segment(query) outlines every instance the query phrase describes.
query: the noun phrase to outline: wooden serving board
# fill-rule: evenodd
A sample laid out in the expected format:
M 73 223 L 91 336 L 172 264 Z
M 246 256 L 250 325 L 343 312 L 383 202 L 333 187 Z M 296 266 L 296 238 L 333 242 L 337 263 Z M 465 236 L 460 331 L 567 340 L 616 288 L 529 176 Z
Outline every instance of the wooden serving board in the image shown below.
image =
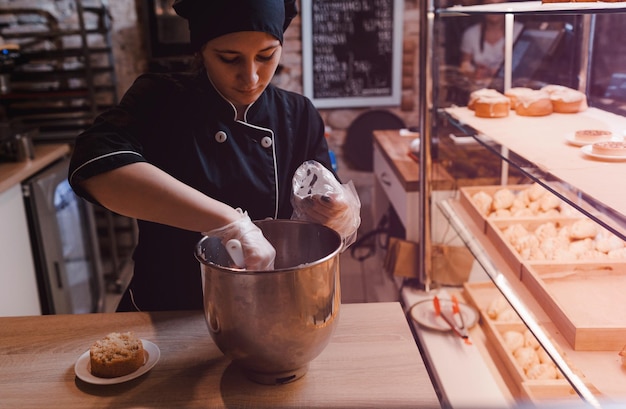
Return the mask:
M 542 187 L 538 188 L 539 185 L 520 184 L 518 185 L 498 185 L 476 186 L 460 187 L 460 193 L 459 200 L 461 204 L 466 210 L 473 222 L 485 232 L 487 231 L 488 220 L 512 221 L 519 220 L 536 219 L 541 220 L 566 219 L 583 217 L 583 214 L 573 208 L 560 199 L 557 199 L 560 204 L 557 207 L 558 214 L 549 213 L 539 210 L 541 205 L 541 198 L 536 199 L 534 203 L 529 200 L 525 209 L 536 214 L 522 216 L 506 215 L 497 215 L 492 209 L 490 214 L 486 215 L 480 210 L 473 198 L 478 192 L 484 192 L 493 199 L 495 193 L 503 189 L 508 189 L 517 197 L 523 192 L 537 187 L 544 195 L 554 195 Z
M 565 408 L 573 404 L 578 406 L 582 402 L 580 397 L 570 384 L 561 380 L 543 380 L 539 381 L 535 380 L 530 380 L 522 382 L 520 390 L 521 392 L 521 398 L 537 403 L 541 402 Z M 586 383 L 586 385 L 595 396 L 599 396 L 600 392 L 592 385 Z
M 521 281 L 536 296 L 539 302 L 574 350 L 593 351 L 620 351 L 626 342 L 626 305 L 624 293 L 626 289 L 626 263 L 598 263 L 593 264 L 532 264 L 523 266 Z
M 466 210 L 473 222 L 480 227 L 483 232 L 486 232 L 487 226 L 487 217 L 478 208 L 474 200 L 472 199 L 474 195 L 482 191 L 488 194 L 492 197 L 495 192 L 503 188 L 507 188 L 516 193 L 528 187 L 528 185 L 519 185 L 507 186 L 492 185 L 488 186 L 469 186 L 460 188 L 460 195 L 459 200 L 461 204 Z
M 535 403 L 566 400 L 580 399 L 574 391 L 567 380 L 563 378 L 544 380 L 530 379 L 506 345 L 503 336 L 505 332 L 510 330 L 523 333 L 527 328 L 521 320 L 516 322 L 500 322 L 492 320 L 487 313 L 488 307 L 493 300 L 501 294 L 492 282 L 482 282 L 480 283 L 464 283 L 464 298 L 476 307 L 480 313 L 480 322 L 490 350 L 494 352 L 493 360 L 512 395 L 518 399 L 528 399 Z M 569 363 L 570 367 L 574 368 L 573 364 Z M 562 350 L 561 355 L 566 356 Z M 574 369 L 582 377 L 581 373 Z
M 580 218 L 536 219 L 500 220 L 488 220 L 486 234 L 488 238 L 498 248 L 500 253 L 514 272 L 519 274 L 521 280 L 523 269 L 527 266 L 539 264 L 568 265 L 574 262 L 581 265 L 595 266 L 603 262 L 596 259 L 581 259 L 573 261 L 543 260 L 533 260 L 525 259 L 510 243 L 504 236 L 504 231 L 509 227 L 515 224 L 519 224 L 529 232 L 533 232 L 541 225 L 550 222 L 556 223 L 558 229 L 571 225 L 580 220 Z M 623 261 L 626 262 L 626 257 Z

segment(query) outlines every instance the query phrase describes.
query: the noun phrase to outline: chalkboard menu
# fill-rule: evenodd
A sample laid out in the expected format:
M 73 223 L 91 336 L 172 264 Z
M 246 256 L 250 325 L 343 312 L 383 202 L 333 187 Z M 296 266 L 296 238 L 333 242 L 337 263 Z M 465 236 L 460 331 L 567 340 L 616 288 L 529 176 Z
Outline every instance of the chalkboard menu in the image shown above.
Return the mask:
M 401 68 L 402 16 L 403 0 L 302 0 L 303 87 L 304 93 L 319 108 L 399 105 L 400 101 Z

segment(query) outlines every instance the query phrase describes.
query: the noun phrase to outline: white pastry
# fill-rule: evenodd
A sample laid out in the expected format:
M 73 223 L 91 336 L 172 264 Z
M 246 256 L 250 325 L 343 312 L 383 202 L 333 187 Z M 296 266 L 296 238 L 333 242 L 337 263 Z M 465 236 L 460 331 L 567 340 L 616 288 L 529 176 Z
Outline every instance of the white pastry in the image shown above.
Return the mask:
M 503 333 L 502 336 L 504 344 L 508 351 L 513 352 L 519 348 L 523 347 L 525 342 L 524 337 L 520 332 L 512 330 L 508 330 Z
M 534 232 L 536 237 L 540 240 L 544 240 L 548 238 L 556 238 L 558 234 L 558 230 L 555 222 L 548 222 L 540 225 L 536 228 Z
M 513 204 L 515 197 L 514 193 L 509 189 L 503 188 L 505 189 L 500 189 L 495 192 L 493 198 L 493 203 L 492 205 L 495 210 L 502 209 L 506 209 L 510 208 Z
M 534 348 L 528 347 L 521 347 L 514 351 L 513 354 L 514 357 L 519 366 L 526 372 L 528 369 L 534 365 L 539 364 L 539 359 L 537 354 Z
M 557 371 L 555 366 L 550 363 L 538 363 L 531 366 L 526 370 L 526 374 L 529 379 L 539 380 L 543 380 L 556 379 L 557 375 Z
M 502 218 L 511 217 L 512 215 L 511 211 L 508 209 L 497 209 L 488 216 L 491 218 Z
M 513 212 L 513 216 L 519 218 L 530 217 L 534 216 L 533 212 L 527 207 L 523 207 L 525 208 L 519 209 Z
M 621 249 L 612 250 L 607 253 L 607 257 L 610 259 L 626 259 L 626 248 L 619 248 Z
M 527 207 L 532 213 L 534 215 L 538 215 L 540 212 L 540 202 L 538 201 L 533 201 L 528 204 Z
M 490 195 L 483 191 L 479 191 L 471 197 L 474 204 L 478 210 L 482 215 L 487 216 L 491 212 L 493 199 Z
M 494 299 L 493 298 L 487 308 L 486 313 L 491 319 L 496 320 L 501 313 L 508 308 L 510 308 L 508 302 L 502 294 L 498 294 Z
M 528 258 L 532 251 L 539 248 L 539 239 L 533 235 L 529 234 L 518 238 L 512 243 L 514 247 L 523 258 Z
M 540 209 L 545 212 L 552 209 L 555 209 L 560 206 L 561 202 L 559 198 L 552 194 L 546 194 L 541 197 L 539 201 L 540 205 Z
M 544 217 L 551 218 L 555 218 L 561 216 L 561 215 L 560 211 L 556 208 L 553 208 L 542 213 L 541 216 Z
M 528 191 L 529 199 L 534 202 L 538 200 L 547 192 L 546 189 L 537 183 L 533 183 L 528 189 Z
M 563 261 L 567 262 L 571 261 L 575 261 L 577 260 L 577 256 L 576 254 L 569 251 L 569 249 L 557 249 L 555 252 L 552 260 L 555 261 Z
M 597 238 L 595 245 L 596 250 L 606 253 L 608 253 L 613 250 L 617 250 L 624 247 L 624 241 L 615 235 L 611 233 L 607 232 L 602 232 L 600 237 Z
M 533 347 L 531 348 L 537 349 L 541 346 L 540 345 L 538 341 L 531 331 L 527 329 L 525 329 L 523 334 L 524 340 L 524 346 L 529 347 Z
M 595 238 L 599 231 L 597 224 L 589 219 L 585 218 L 575 222 L 571 225 L 570 236 L 572 239 L 576 239 Z
M 577 240 L 570 243 L 569 250 L 572 254 L 576 255 L 577 258 L 580 258 L 582 254 L 594 250 L 595 244 L 593 240 L 589 238 L 585 238 L 587 239 Z
M 506 309 L 499 313 L 496 319 L 496 321 L 501 322 L 520 322 L 521 320 L 517 314 L 511 307 L 507 307 Z
M 504 238 L 508 240 L 511 243 L 515 242 L 521 238 L 530 234 L 528 230 L 519 223 L 515 223 L 507 227 L 503 230 L 503 234 Z
M 553 364 L 553 362 L 549 355 L 548 354 L 544 349 L 540 347 L 541 348 L 536 349 L 536 350 L 540 363 L 549 363 Z

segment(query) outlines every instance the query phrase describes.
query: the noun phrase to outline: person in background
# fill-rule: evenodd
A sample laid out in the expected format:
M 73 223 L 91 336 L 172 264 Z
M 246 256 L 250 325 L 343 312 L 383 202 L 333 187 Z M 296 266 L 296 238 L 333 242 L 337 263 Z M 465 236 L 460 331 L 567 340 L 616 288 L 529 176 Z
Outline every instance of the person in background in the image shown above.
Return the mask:
M 310 101 L 301 95 L 276 88 L 271 81 L 281 58 L 283 34 L 297 13 L 295 0 L 175 0 L 174 11 L 188 21 L 191 42 L 202 65 L 197 72 L 141 75 L 127 91 L 118 106 L 100 115 L 91 127 L 77 137 L 70 165 L 69 181 L 77 194 L 114 212 L 137 219 L 139 230 L 138 243 L 133 255 L 135 271 L 117 311 L 203 309 L 200 268 L 193 251 L 202 234 L 220 237 L 225 242 L 234 238 L 242 243 L 246 268 L 256 270 L 272 269 L 275 250 L 252 221 L 269 218 L 288 219 L 292 216 L 292 177 L 305 161 L 315 161 L 330 171 L 331 165 L 321 117 Z M 309 202 L 306 208 L 321 222 L 350 218 L 353 209 L 343 196 L 323 203 Z
M 460 48 L 461 55 L 460 62 L 460 71 L 471 79 L 478 81 L 492 78 L 504 60 L 504 47 L 505 43 L 504 34 L 505 27 L 504 14 L 484 14 L 482 21 L 467 28 L 463 34 L 461 41 Z M 514 40 L 521 33 L 523 26 L 520 22 L 514 22 Z M 505 0 L 484 0 L 482 4 L 502 3 Z

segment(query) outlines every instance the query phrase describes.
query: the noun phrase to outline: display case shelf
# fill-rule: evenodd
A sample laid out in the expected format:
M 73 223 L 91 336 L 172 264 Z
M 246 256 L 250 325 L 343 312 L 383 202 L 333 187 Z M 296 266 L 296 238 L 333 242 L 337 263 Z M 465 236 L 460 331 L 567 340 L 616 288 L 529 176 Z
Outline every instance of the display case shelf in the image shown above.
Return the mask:
M 437 13 L 442 16 L 461 15 L 482 15 L 487 13 L 514 14 L 518 15 L 531 14 L 574 14 L 578 15 L 582 13 L 605 13 L 622 12 L 626 11 L 626 5 L 622 2 L 573 2 L 551 3 L 544 3 L 541 1 L 521 1 L 519 2 L 509 2 L 464 6 L 455 6 L 437 9 Z
M 626 118 L 604 109 L 590 98 L 589 76 L 593 68 L 595 23 L 597 15 L 626 16 L 626 3 L 593 2 L 549 3 L 538 1 L 509 2 L 476 6 L 435 7 L 435 1 L 427 1 L 421 9 L 422 17 L 420 24 L 422 70 L 420 104 L 424 117 L 419 124 L 422 143 L 420 174 L 427 176 L 422 181 L 419 214 L 431 214 L 431 206 L 436 206 L 488 276 L 489 284 L 493 284 L 550 356 L 571 386 L 585 403 L 593 407 L 600 407 L 609 402 L 626 402 L 626 393 L 622 385 L 624 373 L 616 346 L 620 340 L 624 325 L 618 322 L 619 328 L 604 325 L 601 319 L 589 325 L 580 325 L 583 314 L 566 311 L 542 277 L 560 275 L 581 280 L 576 261 L 572 263 L 576 275 L 548 265 L 534 269 L 522 260 L 519 269 L 510 266 L 503 253 L 509 250 L 476 224 L 476 217 L 471 217 L 457 198 L 435 201 L 429 193 L 431 166 L 439 160 L 430 145 L 439 143 L 452 132 L 472 137 L 479 146 L 503 163 L 500 186 L 505 189 L 511 169 L 522 174 L 523 183 L 538 185 L 567 204 L 600 227 L 617 236 L 617 240 L 626 241 L 626 204 L 621 198 L 625 186 L 622 176 L 626 170 L 626 160 L 602 160 L 587 154 L 569 141 L 569 135 L 579 129 L 610 129 L 617 138 L 625 136 Z M 450 85 L 443 73 L 450 67 L 442 56 L 446 43 L 440 40 L 447 33 L 439 24 L 455 24 L 458 19 L 477 17 L 485 14 L 502 14 L 507 32 L 503 80 L 505 90 L 511 87 L 513 20 L 538 17 L 543 22 L 567 19 L 570 45 L 576 50 L 571 54 L 579 64 L 569 77 L 571 84 L 537 80 L 533 85 L 561 84 L 586 92 L 590 108 L 576 114 L 554 114 L 544 117 L 520 117 L 513 110 L 507 118 L 479 118 L 465 106 L 441 97 L 441 88 Z M 429 257 L 432 253 L 429 220 L 423 219 L 424 227 L 420 236 L 420 256 Z M 599 337 L 611 338 L 612 344 L 577 341 L 576 336 L 588 330 L 609 331 Z M 590 274 L 576 293 L 580 296 L 604 300 L 604 294 L 594 292 L 594 276 Z M 621 281 L 621 264 L 615 267 L 607 260 L 600 262 L 598 271 L 604 272 L 617 270 Z M 602 276 L 602 289 L 611 288 L 606 277 Z M 603 349 L 595 351 L 581 350 L 594 347 Z M 570 282 L 560 288 L 572 288 Z M 424 262 L 419 268 L 427 270 Z M 431 271 L 420 271 L 425 276 Z
M 567 139 L 577 129 L 613 128 L 614 134 L 622 135 L 626 129 L 626 118 L 594 108 L 574 116 L 566 114 L 555 114 L 541 118 L 517 116 L 513 111 L 509 117 L 495 120 L 474 117 L 474 112 L 462 107 L 454 107 L 438 111 L 468 135 L 472 135 L 477 141 L 502 159 L 513 165 L 532 179 L 594 220 L 608 230 L 626 241 L 626 204 L 615 192 L 615 188 L 621 184 L 622 176 L 626 170 L 626 161 L 616 160 L 601 161 L 588 156 L 582 152 L 582 148 L 571 144 Z

